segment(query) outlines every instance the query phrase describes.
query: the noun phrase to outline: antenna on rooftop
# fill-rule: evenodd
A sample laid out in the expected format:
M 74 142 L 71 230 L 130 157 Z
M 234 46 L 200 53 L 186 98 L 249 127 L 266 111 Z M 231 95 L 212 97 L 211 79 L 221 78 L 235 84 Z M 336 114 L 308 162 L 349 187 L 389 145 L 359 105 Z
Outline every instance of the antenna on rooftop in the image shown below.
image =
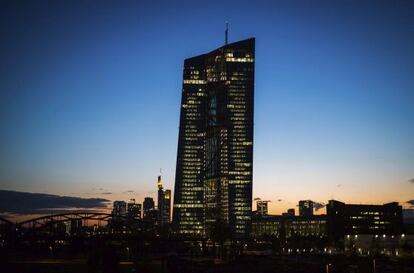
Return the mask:
M 160 174 L 158 176 L 157 185 L 159 190 L 163 188 L 162 185 L 162 180 L 161 176 L 162 174 L 162 170 L 160 167 Z
M 225 45 L 229 44 L 228 43 L 228 24 L 229 26 L 228 21 L 226 21 L 226 25 L 225 36 Z

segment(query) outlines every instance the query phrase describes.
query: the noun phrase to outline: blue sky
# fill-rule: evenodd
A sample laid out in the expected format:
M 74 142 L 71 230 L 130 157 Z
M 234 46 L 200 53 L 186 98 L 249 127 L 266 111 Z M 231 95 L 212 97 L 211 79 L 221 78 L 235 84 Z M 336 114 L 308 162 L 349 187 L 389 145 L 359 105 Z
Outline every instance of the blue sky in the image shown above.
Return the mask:
M 121 3 L 104 1 L 46 1 L 26 2 L 4 1 L 0 4 L 0 189 L 82 196 L 99 197 L 103 191 L 114 193 L 104 198 L 123 199 L 133 197 L 140 199 L 147 195 L 155 195 L 156 177 L 161 167 L 166 186 L 173 189 L 174 183 L 183 59 L 212 50 L 223 44 L 225 20 L 230 22 L 229 42 L 256 36 L 256 65 L 254 163 L 254 196 L 274 200 L 271 209 L 278 212 L 295 205 L 299 199 L 309 198 L 321 202 L 334 198 L 347 202 L 370 203 L 396 201 L 403 203 L 414 198 L 414 184 L 408 182 L 414 175 L 414 3 L 410 1 L 231 1 L 218 2 L 176 1 L 169 3 L 157 1 L 126 1 Z

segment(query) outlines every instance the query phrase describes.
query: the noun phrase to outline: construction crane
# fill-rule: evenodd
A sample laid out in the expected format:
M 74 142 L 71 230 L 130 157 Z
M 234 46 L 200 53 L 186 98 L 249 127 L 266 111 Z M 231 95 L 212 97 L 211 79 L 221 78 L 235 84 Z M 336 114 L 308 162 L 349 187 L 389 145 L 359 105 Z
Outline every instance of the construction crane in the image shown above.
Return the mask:
M 255 198 L 254 201 L 256 201 L 256 205 L 257 213 L 261 215 L 267 215 L 268 213 L 268 203 L 272 201 L 270 200 L 261 200 L 261 198 Z

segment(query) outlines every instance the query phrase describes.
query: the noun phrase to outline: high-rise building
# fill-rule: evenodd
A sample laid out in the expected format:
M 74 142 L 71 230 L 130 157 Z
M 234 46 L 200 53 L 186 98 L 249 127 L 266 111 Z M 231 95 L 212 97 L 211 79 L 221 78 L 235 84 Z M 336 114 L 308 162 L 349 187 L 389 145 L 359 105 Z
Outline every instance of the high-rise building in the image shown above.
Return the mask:
M 132 199 L 128 202 L 127 207 L 127 214 L 128 218 L 135 219 L 141 219 L 141 204 L 135 203 L 135 199 Z
M 162 185 L 161 174 L 160 176 L 159 174 L 157 183 L 158 189 L 158 221 L 161 226 L 166 225 L 170 223 L 171 205 L 171 190 L 166 189 L 165 191 Z
M 113 228 L 118 229 L 123 227 L 125 218 L 127 214 L 127 203 L 124 201 L 114 201 L 113 203 L 113 207 L 111 220 L 111 224 Z M 70 229 L 73 230 L 75 229 Z
M 126 216 L 127 209 L 127 205 L 125 201 L 115 201 L 113 202 L 113 206 L 112 215 L 115 216 Z
M 228 224 L 234 236 L 240 238 L 249 236 L 251 228 L 252 198 L 253 142 L 254 70 L 255 38 L 249 39 L 225 45 L 209 53 L 184 60 L 183 82 L 176 173 L 173 216 L 175 228 L 179 234 L 186 235 L 209 236 L 209 227 L 220 218 L 222 223 Z
M 300 201 L 299 202 L 299 216 L 309 217 L 313 215 L 313 201 L 309 200 L 302 200 Z
M 143 206 L 143 219 L 147 219 L 150 215 L 151 214 L 152 216 L 152 211 L 156 210 L 155 209 L 155 204 L 153 198 L 149 197 L 145 197 L 144 199 Z

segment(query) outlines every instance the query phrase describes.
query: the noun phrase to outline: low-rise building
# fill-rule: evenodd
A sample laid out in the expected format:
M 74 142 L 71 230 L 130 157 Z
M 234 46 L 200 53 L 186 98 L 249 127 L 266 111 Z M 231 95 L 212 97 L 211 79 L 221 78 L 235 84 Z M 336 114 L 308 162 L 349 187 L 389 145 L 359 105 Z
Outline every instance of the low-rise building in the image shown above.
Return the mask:
M 403 231 L 402 207 L 396 202 L 389 203 L 381 205 L 347 204 L 334 200 L 330 200 L 327 206 L 327 215 L 329 235 L 333 241 L 343 241 L 344 237 L 348 235 L 360 235 L 364 234 L 371 235 L 401 235 Z
M 286 215 L 254 215 L 252 219 L 252 238 L 262 238 L 268 236 L 274 236 L 278 238 L 285 237 L 285 238 L 296 237 L 327 237 L 328 234 L 327 229 L 327 220 L 326 215 L 316 215 L 309 217 Z

